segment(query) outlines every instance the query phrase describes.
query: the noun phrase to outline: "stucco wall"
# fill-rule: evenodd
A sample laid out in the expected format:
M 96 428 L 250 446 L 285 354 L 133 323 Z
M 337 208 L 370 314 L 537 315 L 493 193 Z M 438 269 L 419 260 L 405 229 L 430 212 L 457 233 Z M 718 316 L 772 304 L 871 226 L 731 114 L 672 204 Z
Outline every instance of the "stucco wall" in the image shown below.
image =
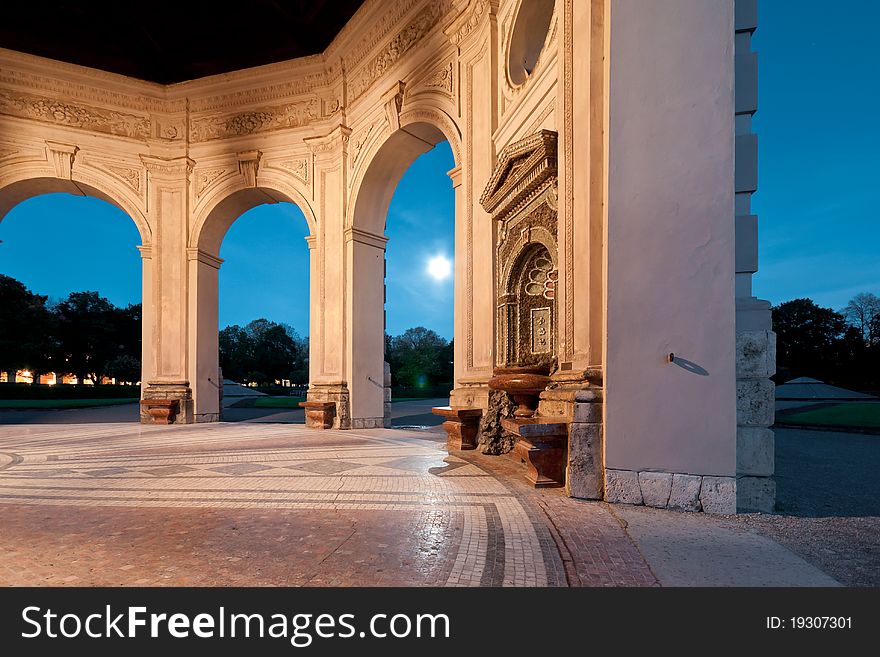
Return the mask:
M 734 475 L 736 440 L 734 341 L 733 56 L 733 1 L 667 0 L 661 3 L 638 0 L 612 0 L 610 22 L 607 239 L 606 444 L 606 468 L 717 475 Z M 671 351 L 677 362 L 666 362 Z

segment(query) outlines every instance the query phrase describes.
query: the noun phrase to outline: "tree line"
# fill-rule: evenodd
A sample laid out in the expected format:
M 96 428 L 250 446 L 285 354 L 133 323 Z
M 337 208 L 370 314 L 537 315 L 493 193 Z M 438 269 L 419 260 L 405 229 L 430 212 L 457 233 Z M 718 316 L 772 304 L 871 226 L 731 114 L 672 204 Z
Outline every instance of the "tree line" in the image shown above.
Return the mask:
M 141 351 L 141 305 L 116 306 L 95 291 L 74 292 L 58 302 L 50 303 L 47 296 L 34 294 L 18 280 L 0 274 L 0 366 L 8 371 L 29 370 L 34 374 L 34 382 L 43 373 L 74 374 L 80 383 L 89 380 L 98 385 L 104 376 L 131 383 L 139 382 Z
M 880 297 L 872 293 L 859 293 L 840 311 L 822 307 L 808 298 L 795 299 L 772 307 L 773 329 L 777 335 L 777 383 L 804 376 L 815 378 L 832 384 L 859 390 L 880 390 Z

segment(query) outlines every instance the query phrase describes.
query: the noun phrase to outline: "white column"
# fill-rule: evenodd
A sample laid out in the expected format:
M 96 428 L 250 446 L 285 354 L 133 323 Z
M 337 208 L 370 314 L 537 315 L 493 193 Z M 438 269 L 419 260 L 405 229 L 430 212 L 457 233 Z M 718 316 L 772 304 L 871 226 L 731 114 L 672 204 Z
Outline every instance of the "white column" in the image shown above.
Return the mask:
M 351 330 L 347 331 L 346 361 L 348 365 L 347 378 L 350 397 L 351 428 L 374 428 L 384 426 L 384 257 L 387 238 L 350 227 L 345 232 L 346 269 L 348 273 L 346 291 L 347 305 L 346 312 Z
M 190 352 L 188 362 L 188 377 L 193 397 L 193 420 L 198 423 L 221 420 L 220 395 L 222 381 L 219 376 L 218 289 L 219 268 L 223 261 L 219 258 L 197 248 L 187 248 L 189 289 L 190 295 L 189 303 L 188 342 Z

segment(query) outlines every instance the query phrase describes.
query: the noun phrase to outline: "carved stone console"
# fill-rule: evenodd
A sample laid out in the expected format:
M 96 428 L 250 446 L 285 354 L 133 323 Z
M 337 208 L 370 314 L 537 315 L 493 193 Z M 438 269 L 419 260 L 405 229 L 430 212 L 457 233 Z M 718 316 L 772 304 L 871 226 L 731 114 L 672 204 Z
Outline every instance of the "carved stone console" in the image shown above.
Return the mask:
M 298 403 L 300 407 L 304 408 L 305 412 L 305 425 L 310 428 L 329 429 L 333 427 L 333 423 L 336 412 L 336 406 L 335 402 L 329 401 L 307 401 Z
M 479 424 L 483 409 L 478 408 L 446 407 L 432 407 L 432 413 L 443 417 L 447 420 L 442 425 L 447 433 L 447 447 L 451 450 L 471 450 L 476 448 Z

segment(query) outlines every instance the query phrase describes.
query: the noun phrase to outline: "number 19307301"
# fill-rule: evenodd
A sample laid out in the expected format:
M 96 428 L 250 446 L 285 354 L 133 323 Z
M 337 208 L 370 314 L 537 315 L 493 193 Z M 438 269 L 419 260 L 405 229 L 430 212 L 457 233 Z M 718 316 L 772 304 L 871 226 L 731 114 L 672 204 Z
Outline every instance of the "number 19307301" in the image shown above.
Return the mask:
M 766 628 L 771 630 L 784 629 L 852 629 L 852 617 L 834 616 L 795 616 L 784 618 L 776 616 L 768 616 L 766 619 Z

